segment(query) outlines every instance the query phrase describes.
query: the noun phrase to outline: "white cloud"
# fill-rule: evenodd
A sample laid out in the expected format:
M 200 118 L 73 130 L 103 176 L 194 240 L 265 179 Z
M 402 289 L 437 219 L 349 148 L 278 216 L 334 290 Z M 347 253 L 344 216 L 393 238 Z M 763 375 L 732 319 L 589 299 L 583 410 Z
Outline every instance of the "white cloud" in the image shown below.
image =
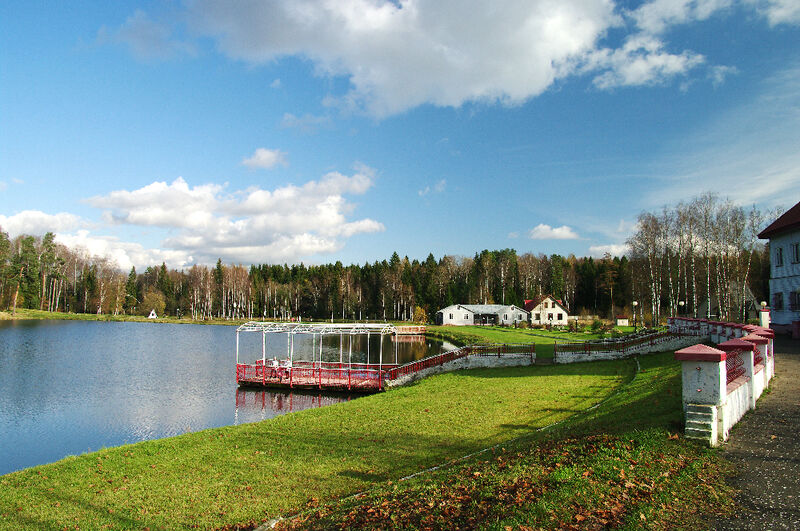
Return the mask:
M 193 257 L 185 251 L 181 250 L 159 249 L 148 249 L 138 243 L 121 241 L 117 237 L 92 234 L 87 230 L 79 230 L 71 234 L 57 233 L 56 241 L 74 250 L 84 248 L 89 255 L 106 257 L 115 262 L 121 269 L 127 271 L 134 265 L 140 270 L 147 266 L 164 263 L 173 268 L 181 268 L 191 265 L 194 261 Z
M 654 0 L 643 4 L 635 10 L 629 12 L 629 16 L 633 19 L 638 27 L 643 31 L 650 34 L 660 34 L 672 26 L 685 23 L 705 20 L 718 11 L 731 6 L 733 0 Z
M 286 153 L 276 149 L 272 150 L 264 148 L 257 148 L 253 155 L 250 157 L 242 160 L 242 164 L 250 168 L 270 169 L 278 165 L 287 166 L 288 164 Z
M 531 239 L 538 240 L 554 239 L 558 240 L 575 239 L 579 239 L 578 234 L 571 228 L 565 225 L 558 227 L 552 227 L 546 224 L 540 224 L 529 231 L 529 236 Z
M 319 116 L 310 114 L 306 114 L 301 117 L 296 116 L 290 113 L 285 113 L 281 121 L 281 127 L 292 129 L 296 129 L 302 132 L 310 134 L 316 133 L 319 129 L 328 127 L 332 124 L 330 117 L 324 116 Z
M 454 0 L 388 2 L 375 0 L 341 0 L 333 2 L 320 2 L 309 0 L 281 0 L 265 3 L 233 4 L 223 0 L 207 0 L 191 3 L 188 19 L 197 32 L 214 37 L 221 51 L 232 58 L 262 65 L 289 56 L 303 56 L 312 61 L 319 75 L 348 77 L 351 87 L 345 95 L 332 95 L 329 101 L 345 107 L 363 109 L 377 117 L 394 114 L 425 103 L 441 106 L 459 106 L 466 102 L 498 102 L 504 104 L 519 104 L 547 89 L 555 79 L 571 73 L 575 59 L 593 49 L 608 28 L 620 22 L 612 0 L 497 0 L 493 2 Z
M 212 183 L 191 187 L 181 177 L 170 183 L 156 182 L 136 190 L 121 190 L 88 199 L 90 205 L 105 210 L 105 219 L 111 223 L 171 229 L 171 233 L 162 243 L 163 249 L 191 257 L 201 263 L 210 263 L 220 257 L 229 262 L 260 263 L 274 261 L 297 261 L 310 255 L 334 252 L 344 246 L 344 240 L 358 234 L 385 231 L 383 224 L 369 218 L 353 220 L 348 218 L 356 206 L 345 199 L 345 195 L 362 195 L 373 185 L 375 171 L 365 166 L 358 166 L 355 173 L 349 176 L 336 172 L 330 172 L 317 181 L 310 181 L 301 186 L 289 185 L 270 190 L 256 188 L 224 193 L 224 187 Z
M 606 245 L 594 245 L 589 247 L 589 256 L 596 257 L 603 257 L 607 253 L 612 256 L 621 256 L 626 255 L 629 251 L 629 247 L 625 244 L 608 244 Z
M 749 0 L 749 2 L 756 5 L 759 12 L 766 17 L 771 26 L 782 24 L 800 24 L 800 4 L 795 0 Z
M 614 50 L 608 49 L 599 50 L 590 56 L 586 67 L 587 71 L 606 70 L 601 74 L 596 76 L 592 82 L 600 89 L 608 89 L 623 86 L 651 85 L 665 82 L 678 75 L 682 75 L 704 62 L 704 56 L 686 50 L 680 54 L 674 54 L 664 51 L 662 42 L 656 38 L 642 33 L 627 39 L 622 47 Z
M 41 211 L 33 210 L 26 210 L 11 216 L 0 215 L 0 225 L 12 238 L 22 234 L 33 235 L 42 235 L 48 232 L 52 232 L 56 233 L 74 230 L 88 224 L 78 216 L 64 212 L 53 215 Z
M 446 181 L 447 180 L 443 179 L 435 183 L 432 188 L 429 184 L 424 188 L 418 191 L 418 195 L 422 197 L 427 195 L 432 192 L 437 193 L 441 193 L 445 191 L 446 187 Z
M 154 21 L 144 11 L 137 10 L 116 30 L 103 27 L 98 31 L 97 39 L 99 43 L 111 43 L 122 44 L 128 47 L 134 56 L 143 60 L 164 60 L 183 55 L 195 55 L 196 51 L 193 45 L 187 41 L 179 39 L 173 35 L 173 30 L 169 24 Z
M 625 9 L 618 0 L 336 0 L 273 0 L 269 2 L 230 2 L 226 0 L 193 0 L 177 18 L 176 31 L 137 10 L 116 32 L 101 28 L 98 40 L 126 43 L 137 56 L 160 58 L 195 52 L 192 46 L 178 37 L 184 23 L 197 38 L 210 37 L 225 56 L 257 65 L 270 64 L 290 56 L 310 61 L 317 76 L 345 78 L 349 83 L 344 91 L 334 89 L 321 102 L 350 111 L 362 111 L 379 118 L 399 113 L 424 104 L 457 108 L 467 103 L 518 105 L 544 92 L 557 81 L 576 75 L 590 75 L 598 89 L 659 84 L 690 73 L 706 62 L 703 53 L 693 50 L 673 51 L 666 39 L 674 27 L 699 22 L 731 12 L 736 0 L 650 0 L 633 9 Z M 746 0 L 742 3 L 762 15 L 771 25 L 800 23 L 800 4 L 795 0 Z M 301 117 L 285 114 L 282 125 L 313 133 L 331 119 L 307 114 Z M 709 64 L 709 78 L 719 84 L 727 72 Z M 613 29 L 623 44 L 609 47 L 607 38 Z M 685 91 L 691 83 L 683 80 L 678 86 Z M 280 87 L 280 79 L 273 80 L 271 87 Z
M 269 86 L 274 89 L 280 88 L 282 84 L 280 78 L 276 78 L 271 82 Z

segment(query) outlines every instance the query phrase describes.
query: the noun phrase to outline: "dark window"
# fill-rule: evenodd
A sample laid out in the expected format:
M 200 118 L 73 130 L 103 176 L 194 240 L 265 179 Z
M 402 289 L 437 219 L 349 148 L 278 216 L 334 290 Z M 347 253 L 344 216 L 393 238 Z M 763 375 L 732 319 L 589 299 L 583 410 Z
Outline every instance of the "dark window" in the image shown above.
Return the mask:
M 536 313 L 535 315 L 535 319 L 536 321 L 540 321 L 541 319 L 541 315 L 540 313 Z
M 776 248 L 776 267 L 782 267 L 783 265 L 783 252 L 781 247 Z
M 553 315 L 552 313 L 548 313 L 548 320 L 553 320 Z
M 800 310 L 800 293 L 796 292 L 789 292 L 789 311 L 796 311 Z
M 790 246 L 791 252 L 791 257 L 792 263 L 796 263 L 794 264 L 800 263 L 800 243 L 794 243 Z
M 449 314 L 449 319 L 452 320 L 453 320 L 453 314 L 451 314 L 453 313 Z
M 563 319 L 563 314 L 559 313 L 558 315 L 557 313 L 557 318 L 559 321 Z
M 783 293 L 778 292 L 773 294 L 773 309 L 778 311 L 783 310 Z

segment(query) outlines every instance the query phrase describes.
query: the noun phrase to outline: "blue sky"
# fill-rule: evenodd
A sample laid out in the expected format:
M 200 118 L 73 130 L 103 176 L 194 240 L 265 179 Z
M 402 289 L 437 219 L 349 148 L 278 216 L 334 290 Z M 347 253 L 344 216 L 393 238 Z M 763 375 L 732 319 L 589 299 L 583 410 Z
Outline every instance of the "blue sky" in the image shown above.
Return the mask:
M 239 2 L 202 0 L 186 2 L 7 2 L 0 4 L 0 226 L 10 234 L 56 232 L 59 241 L 114 258 L 123 269 L 167 262 L 172 268 L 223 260 L 229 263 L 361 262 L 385 259 L 395 251 L 413 258 L 512 247 L 521 252 L 597 255 L 622 252 L 639 213 L 712 191 L 743 205 L 771 209 L 800 201 L 800 3 L 796 0 L 657 0 L 646 2 L 601 0 L 481 1 L 286 0 Z

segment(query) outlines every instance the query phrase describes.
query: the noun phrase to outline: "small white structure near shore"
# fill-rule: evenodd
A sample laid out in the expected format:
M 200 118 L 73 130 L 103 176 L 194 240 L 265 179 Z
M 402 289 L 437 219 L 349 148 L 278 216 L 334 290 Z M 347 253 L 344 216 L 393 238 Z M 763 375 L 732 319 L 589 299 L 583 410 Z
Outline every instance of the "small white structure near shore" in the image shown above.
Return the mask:
M 148 316 L 148 319 L 157 319 L 158 317 L 154 309 L 153 308 Z

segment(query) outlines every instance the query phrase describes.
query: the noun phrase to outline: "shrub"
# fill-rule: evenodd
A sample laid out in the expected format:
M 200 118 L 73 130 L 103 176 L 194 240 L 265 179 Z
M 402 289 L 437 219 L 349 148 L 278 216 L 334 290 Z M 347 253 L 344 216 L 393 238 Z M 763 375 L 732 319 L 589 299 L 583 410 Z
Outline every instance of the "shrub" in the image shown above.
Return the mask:
M 591 331 L 593 332 L 597 332 L 603 329 L 603 323 L 600 319 L 596 319 L 592 322 L 591 327 Z

